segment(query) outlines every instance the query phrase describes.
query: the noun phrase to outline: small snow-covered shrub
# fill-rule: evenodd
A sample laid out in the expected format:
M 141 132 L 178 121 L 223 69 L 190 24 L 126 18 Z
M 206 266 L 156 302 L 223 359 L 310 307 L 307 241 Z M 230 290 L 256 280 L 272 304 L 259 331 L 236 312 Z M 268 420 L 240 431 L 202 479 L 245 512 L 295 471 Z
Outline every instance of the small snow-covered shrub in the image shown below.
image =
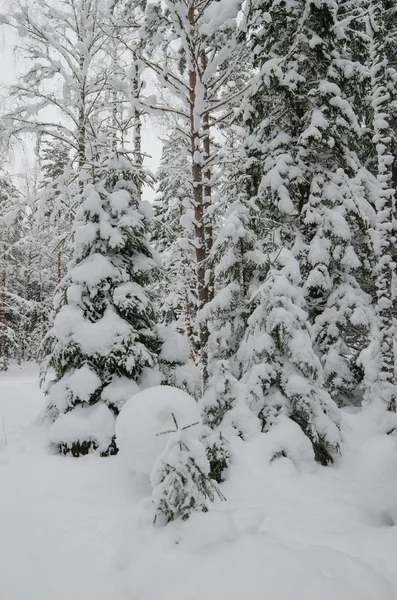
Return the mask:
M 154 465 L 150 475 L 153 492 L 152 496 L 155 510 L 155 522 L 165 524 L 176 519 L 187 520 L 192 512 L 196 511 L 207 512 L 209 503 L 214 501 L 217 495 L 220 499 L 224 499 L 216 484 L 210 477 L 210 465 L 206 455 L 206 449 L 200 438 L 200 432 L 199 423 L 193 423 L 181 429 L 173 413 L 174 429 L 159 433 L 169 437 L 165 450 L 159 457 Z M 193 434 L 189 430 L 196 430 Z
M 173 327 L 170 326 L 166 327 L 160 327 L 158 330 L 158 335 L 162 343 L 159 355 L 159 365 L 165 379 L 163 382 L 171 386 L 177 387 L 185 391 L 195 398 L 199 397 L 201 390 L 201 373 L 199 369 L 192 358 L 192 352 L 187 337 L 178 333 Z
M 237 435 L 244 439 L 250 438 L 259 428 L 259 421 L 252 412 L 245 401 L 244 389 L 231 372 L 230 362 L 225 360 L 213 361 L 210 369 L 211 373 L 206 390 L 201 402 L 201 406 L 204 424 L 208 426 L 210 433 L 204 438 L 207 449 L 207 456 L 210 462 L 211 470 L 211 477 L 219 483 L 224 479 L 223 473 L 230 464 L 231 456 L 229 445 L 229 438 Z

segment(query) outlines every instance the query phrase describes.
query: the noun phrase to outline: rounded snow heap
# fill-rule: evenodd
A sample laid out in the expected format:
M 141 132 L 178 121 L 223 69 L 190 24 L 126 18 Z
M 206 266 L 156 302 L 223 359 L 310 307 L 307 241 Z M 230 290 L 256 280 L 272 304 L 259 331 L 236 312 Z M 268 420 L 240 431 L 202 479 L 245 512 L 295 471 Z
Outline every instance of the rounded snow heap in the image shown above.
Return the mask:
M 149 474 L 157 458 L 165 449 L 168 439 L 167 432 L 176 430 L 176 421 L 178 430 L 200 422 L 200 414 L 196 401 L 187 393 L 179 389 L 168 386 L 155 386 L 136 394 L 128 400 L 122 409 L 116 422 L 116 438 L 120 454 L 134 472 Z M 184 433 L 188 434 L 189 430 L 194 431 L 195 427 L 191 427 Z

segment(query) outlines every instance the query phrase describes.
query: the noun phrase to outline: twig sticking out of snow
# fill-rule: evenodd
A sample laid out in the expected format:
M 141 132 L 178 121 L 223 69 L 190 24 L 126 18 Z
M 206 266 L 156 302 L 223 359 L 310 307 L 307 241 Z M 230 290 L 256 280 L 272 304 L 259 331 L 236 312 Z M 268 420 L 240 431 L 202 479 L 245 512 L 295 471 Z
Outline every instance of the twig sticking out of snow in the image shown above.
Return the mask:
M 4 420 L 4 418 L 2 418 L 2 423 L 3 433 L 6 445 L 7 447 L 8 445 L 8 441 L 6 433 L 5 425 Z

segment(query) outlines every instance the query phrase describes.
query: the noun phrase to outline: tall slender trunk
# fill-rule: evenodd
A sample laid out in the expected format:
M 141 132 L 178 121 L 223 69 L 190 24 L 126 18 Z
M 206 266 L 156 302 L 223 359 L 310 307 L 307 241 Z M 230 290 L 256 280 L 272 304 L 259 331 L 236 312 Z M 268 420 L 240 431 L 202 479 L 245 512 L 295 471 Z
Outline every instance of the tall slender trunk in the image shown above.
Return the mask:
M 60 283 L 62 278 L 61 265 L 61 252 L 59 249 L 57 257 L 57 284 L 59 284 Z
M 134 126 L 133 130 L 134 142 L 134 158 L 135 162 L 138 166 L 142 166 L 143 162 L 142 147 L 142 129 L 141 114 L 138 108 L 134 104 L 133 113 L 133 118 Z M 133 95 L 136 100 L 139 98 L 140 88 L 140 79 L 136 53 L 134 53 L 134 66 L 133 89 Z M 138 196 L 140 200 L 142 196 L 142 180 L 139 176 L 138 185 Z
M 117 149 L 117 93 L 114 89 L 112 92 L 112 121 L 111 119 L 112 125 L 112 143 L 111 141 L 112 152 L 115 153 Z
M 6 327 L 6 291 L 7 281 L 6 270 L 4 269 L 2 273 L 1 282 L 0 307 L 0 361 L 6 361 L 6 335 L 5 331 Z
M 78 162 L 79 170 L 83 168 L 85 164 L 85 112 L 83 104 L 79 109 L 78 126 Z
M 61 251 L 62 250 L 58 249 L 57 260 L 57 284 L 59 284 L 61 280 L 62 276 L 61 261 Z M 58 209 L 58 217 L 60 221 L 61 215 L 61 209 Z
M 207 111 L 203 116 L 203 143 L 205 162 L 203 196 L 204 216 L 205 238 L 207 258 L 210 257 L 213 244 L 213 228 L 212 217 L 208 209 L 211 204 L 212 187 L 211 180 L 212 175 L 209 163 L 211 156 L 210 123 L 210 116 Z M 214 298 L 214 272 L 211 264 L 206 264 L 206 283 L 208 290 L 208 302 Z M 204 74 L 207 67 L 207 57 L 204 49 L 201 52 L 201 61 L 202 73 Z
M 188 263 L 185 252 L 182 246 L 180 246 L 180 253 L 183 272 L 184 283 L 185 291 L 184 295 L 185 299 L 185 327 L 186 335 L 188 339 L 191 352 L 191 357 L 194 361 L 193 338 L 192 334 L 191 315 L 191 311 L 189 295 L 189 287 L 187 275 L 188 271 Z M 182 198 L 179 196 L 179 215 L 181 220 L 183 213 L 182 202 Z M 183 231 L 183 227 L 180 221 L 180 233 L 182 237 Z
M 80 189 L 82 190 L 84 185 L 83 180 L 81 177 L 83 169 L 86 163 L 86 133 L 85 110 L 85 78 L 84 74 L 85 66 L 85 62 L 83 54 L 80 54 L 79 61 L 79 67 L 81 79 L 80 84 L 80 91 L 78 115 L 77 147 L 77 160 L 79 171 L 79 178 Z M 83 39 L 79 33 L 79 41 L 83 43 Z
M 195 224 L 195 244 L 197 275 L 197 292 L 198 304 L 197 308 L 199 312 L 208 302 L 208 288 L 206 284 L 206 264 L 207 252 L 205 236 L 205 226 L 204 221 L 205 215 L 203 195 L 203 179 L 202 156 L 200 138 L 200 133 L 197 129 L 196 101 L 197 73 L 195 69 L 195 61 L 193 57 L 191 69 L 189 73 L 190 101 L 190 130 L 192 165 L 193 191 Z M 205 322 L 200 322 L 198 335 L 199 339 L 200 356 L 203 372 L 203 380 L 206 381 L 207 377 L 207 369 L 205 352 L 208 339 L 208 328 Z M 190 6 L 188 18 L 193 30 L 195 26 L 195 20 L 194 5 Z

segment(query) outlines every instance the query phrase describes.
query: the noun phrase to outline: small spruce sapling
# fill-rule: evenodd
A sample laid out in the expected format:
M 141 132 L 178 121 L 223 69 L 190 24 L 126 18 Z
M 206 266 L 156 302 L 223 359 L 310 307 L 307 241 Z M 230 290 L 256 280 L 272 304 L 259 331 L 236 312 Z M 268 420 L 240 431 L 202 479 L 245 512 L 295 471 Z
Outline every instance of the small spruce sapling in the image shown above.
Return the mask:
M 214 502 L 216 495 L 221 499 L 225 499 L 214 481 L 209 478 L 210 466 L 206 456 L 205 447 L 201 440 L 199 435 L 192 434 L 189 430 L 199 424 L 198 422 L 180 428 L 174 414 L 172 413 L 175 429 L 161 432 L 157 435 L 171 435 L 164 452 L 159 456 L 151 472 L 151 480 L 153 491 L 152 495 L 155 512 L 154 522 L 164 525 L 176 519 L 187 520 L 193 511 L 208 512 L 208 502 Z

